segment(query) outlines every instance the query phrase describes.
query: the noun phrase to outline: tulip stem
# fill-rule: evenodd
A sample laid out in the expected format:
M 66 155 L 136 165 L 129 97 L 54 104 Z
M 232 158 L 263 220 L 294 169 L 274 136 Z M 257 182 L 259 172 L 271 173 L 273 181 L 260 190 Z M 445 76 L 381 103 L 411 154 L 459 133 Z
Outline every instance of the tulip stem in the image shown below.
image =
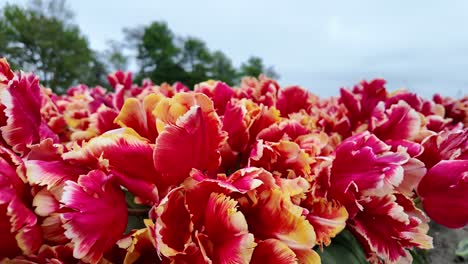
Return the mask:
M 142 209 L 128 208 L 127 211 L 128 209 L 128 214 L 132 216 L 147 216 L 149 210 L 144 208 Z

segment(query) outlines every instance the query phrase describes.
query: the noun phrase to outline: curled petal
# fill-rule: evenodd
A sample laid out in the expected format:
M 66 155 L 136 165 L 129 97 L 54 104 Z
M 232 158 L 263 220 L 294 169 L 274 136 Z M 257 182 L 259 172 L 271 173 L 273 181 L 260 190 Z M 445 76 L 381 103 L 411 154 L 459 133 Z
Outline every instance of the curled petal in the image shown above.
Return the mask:
M 186 207 L 184 194 L 181 188 L 174 189 L 163 199 L 155 210 L 157 216 L 155 226 L 154 225 L 157 250 L 158 254 L 161 254 L 166 257 L 172 257 L 185 252 L 185 249 L 190 245 L 191 239 L 191 234 L 193 230 L 193 225 L 190 220 L 190 215 Z
M 423 140 L 422 144 L 424 151 L 421 155 L 416 157 L 425 163 L 427 168 L 430 169 L 440 161 L 443 160 L 451 160 L 455 159 L 464 160 L 468 159 L 468 128 L 461 130 L 457 130 L 445 132 L 435 135 L 429 136 Z
M 135 231 L 131 236 L 131 244 L 126 248 L 127 252 L 124 259 L 123 264 L 142 263 L 160 263 L 159 258 L 157 255 L 148 230 L 149 229 L 145 228 L 141 229 Z
M 142 198 L 147 199 L 154 196 L 152 192 L 148 193 L 152 188 L 150 185 L 159 183 L 158 176 L 153 164 L 153 146 L 148 143 L 147 139 L 140 137 L 132 128 L 123 128 L 110 131 L 102 135 L 94 138 L 81 146 L 77 146 L 72 150 L 63 154 L 63 158 L 68 162 L 93 169 L 102 168 L 115 172 L 121 184 Z M 142 181 L 150 184 L 139 191 L 130 184 L 137 181 L 139 186 Z
M 384 116 L 384 120 L 379 120 L 373 131 L 379 138 L 385 140 L 389 139 L 393 140 L 412 139 L 418 134 L 421 127 L 421 119 L 420 114 L 413 109 L 404 101 L 400 101 L 399 103 L 391 106 L 390 109 L 386 110 Z
M 424 163 L 419 160 L 414 158 L 410 158 L 409 161 L 402 165 L 404 172 L 404 177 L 402 183 L 395 189 L 408 197 L 412 197 L 416 188 L 425 174 L 426 174 L 427 170 Z
M 331 242 L 331 238 L 335 237 L 339 233 L 345 228 L 348 215 L 346 208 L 333 201 L 330 202 L 323 198 L 321 198 L 313 201 L 309 201 L 303 205 L 309 212 L 306 217 L 309 222 L 313 225 L 317 238 L 317 244 L 328 246 Z
M 259 263 L 274 264 L 272 263 L 284 264 L 297 263 L 296 253 L 292 250 L 284 243 L 279 240 L 275 239 L 266 239 L 266 240 L 259 242 L 254 251 L 252 258 L 252 263 Z
M 230 100 L 234 95 L 233 89 L 225 83 L 218 81 L 213 81 L 211 80 L 206 82 L 201 83 L 195 86 L 194 91 L 196 92 L 200 92 L 205 94 L 212 99 L 216 111 L 219 115 L 223 115 L 225 111 L 226 106 Z
M 72 240 L 74 247 L 73 256 L 78 259 L 83 259 L 94 263 L 99 261 L 105 252 L 112 248 L 121 237 L 127 225 L 127 211 L 124 193 L 122 191 L 108 175 L 98 170 L 94 170 L 85 175 L 80 176 L 77 183 L 72 181 L 67 181 L 61 201 L 66 212 L 62 213 L 61 216 L 66 237 Z
M 78 166 L 74 166 L 65 161 L 61 160 L 52 161 L 34 160 L 27 160 L 24 162 L 26 169 L 26 174 L 28 181 L 31 185 L 47 186 L 48 189 L 59 186 L 63 185 L 64 181 L 71 180 L 76 181 L 78 178 L 78 176 L 87 172 L 87 170 Z
M 190 171 L 194 168 L 204 171 L 215 171 L 220 163 L 220 154 L 219 149 L 225 137 L 220 128 L 221 124 L 216 115 L 205 115 L 200 107 L 194 106 L 185 114 L 179 119 L 175 125 L 168 125 L 156 140 L 156 144 L 154 152 L 154 165 L 157 172 L 161 174 L 164 182 L 169 185 L 175 185 L 180 184 L 183 180 L 189 176 Z
M 310 174 L 311 170 L 310 164 L 314 161 L 312 158 L 294 142 L 283 140 L 277 143 L 264 142 L 259 140 L 251 153 L 249 160 L 249 165 L 263 168 L 274 173 L 276 176 L 287 178 L 294 178 L 299 176 L 306 177 Z
M 262 239 L 275 238 L 283 242 L 293 249 L 311 249 L 315 244 L 316 238 L 313 226 L 308 222 L 302 214 L 303 208 L 296 205 L 291 202 L 290 197 L 284 194 L 278 189 L 265 190 L 259 195 L 257 203 L 251 208 L 244 210 L 245 212 L 250 231 L 254 234 L 256 238 Z
M 404 249 L 415 247 L 426 249 L 432 248 L 432 238 L 426 235 L 427 231 L 426 219 L 421 212 L 417 212 L 414 205 L 408 206 L 407 202 L 403 200 L 403 204 L 399 204 L 399 199 L 393 195 L 381 197 L 372 197 L 364 201 L 360 201 L 364 209 L 360 212 L 349 222 L 351 229 L 364 244 L 364 248 L 371 251 L 367 252 L 369 258 L 374 254 L 387 261 L 396 262 L 400 259 L 407 257 L 408 252 Z
M 18 75 L 11 81 L 6 89 L 2 89 L 0 93 L 0 98 L 2 103 L 5 107 L 5 114 L 7 118 L 7 125 L 1 128 L 3 139 L 12 147 L 14 151 L 23 154 L 27 153 L 28 149 L 27 145 L 35 143 L 39 143 L 42 139 L 49 138 L 53 138 L 54 141 L 58 141 L 58 138 L 41 118 L 41 95 L 38 76 L 31 75 Z
M 310 133 L 310 131 L 299 122 L 294 120 L 289 120 L 287 121 L 283 121 L 279 123 L 276 123 L 267 128 L 263 129 L 258 135 L 258 139 L 263 139 L 264 141 L 277 142 L 284 140 L 288 140 L 295 141 L 299 137 Z
M 42 243 L 41 232 L 38 222 L 37 216 L 31 211 L 31 198 L 24 174 L 22 160 L 11 151 L 3 147 L 0 147 L 0 230 L 2 237 L 0 244 L 0 258 L 15 256 L 11 254 L 23 253 L 28 255 L 35 253 Z
M 287 117 L 291 113 L 298 112 L 303 109 L 303 110 L 308 111 L 312 104 L 309 101 L 309 93 L 301 87 L 297 86 L 291 86 L 280 90 L 277 101 L 276 106 L 281 113 L 282 116 Z
M 463 227 L 468 224 L 468 160 L 453 160 L 449 161 L 442 161 L 438 163 L 428 171 L 419 184 L 417 191 L 421 198 L 424 210 L 430 217 L 440 224 L 444 225 L 451 228 L 458 228 Z
M 0 84 L 7 84 L 9 81 L 10 80 L 14 78 L 14 74 L 9 65 L 9 64 L 5 58 L 0 58 Z
M 193 107 L 196 106 L 200 107 L 203 113 L 209 116 L 214 116 L 215 113 L 213 103 L 210 98 L 203 94 L 199 93 L 177 93 L 171 98 L 162 98 L 159 102 L 155 107 L 153 111 L 153 115 L 157 118 L 157 124 L 158 132 L 162 132 L 165 125 L 172 125 L 176 124 L 177 120 L 186 113 Z
M 404 171 L 402 165 L 408 161 L 409 157 L 407 153 L 394 153 L 388 150 L 391 148 L 369 133 L 365 132 L 345 140 L 337 147 L 335 159 L 332 164 L 330 180 L 331 184 L 330 193 L 334 198 L 345 204 L 345 200 L 351 198 L 343 198 L 344 196 L 352 194 L 358 198 L 362 195 L 385 195 L 391 193 L 393 189 L 403 181 Z
M 247 222 L 243 214 L 236 209 L 237 202 L 223 194 L 213 193 L 209 197 L 204 216 L 204 223 L 206 238 L 210 241 L 205 241 L 205 250 L 210 258 L 216 263 L 249 263 L 255 246 L 254 236 L 248 232 Z M 206 244 L 212 245 L 207 248 Z
M 249 136 L 248 128 L 250 124 L 250 120 L 246 106 L 237 101 L 230 101 L 225 108 L 225 112 L 223 118 L 223 130 L 228 133 L 228 139 L 227 141 L 232 150 L 237 151 L 244 151 L 248 146 L 249 140 Z
M 150 140 L 150 142 L 154 142 L 158 134 L 156 127 L 156 123 L 155 118 L 152 113 L 153 110 L 159 101 L 163 96 L 155 94 L 151 94 L 146 96 L 142 102 L 134 98 L 130 98 L 126 99 L 124 104 L 118 116 L 116 117 L 114 122 L 118 124 L 122 127 L 128 127 L 132 128 L 141 136 L 146 138 Z
M 90 117 L 90 127 L 91 127 L 96 130 L 98 134 L 102 134 L 108 131 L 119 128 L 119 126 L 113 122 L 118 115 L 118 113 L 115 109 L 102 105 L 98 108 L 96 113 L 92 114 Z
M 49 215 L 54 212 L 58 211 L 60 205 L 56 198 L 53 195 L 53 194 L 45 189 L 42 189 L 34 196 L 32 204 L 35 208 L 35 213 L 40 216 L 44 217 Z

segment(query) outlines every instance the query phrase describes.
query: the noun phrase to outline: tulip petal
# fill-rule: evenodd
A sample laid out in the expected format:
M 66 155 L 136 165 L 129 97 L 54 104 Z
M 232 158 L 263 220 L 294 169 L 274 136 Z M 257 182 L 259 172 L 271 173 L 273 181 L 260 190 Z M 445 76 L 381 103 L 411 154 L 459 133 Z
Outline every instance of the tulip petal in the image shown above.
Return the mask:
M 24 155 L 28 150 L 27 145 L 37 143 L 46 138 L 53 138 L 54 141 L 58 141 L 58 137 L 50 129 L 41 117 L 41 101 L 42 97 L 39 85 L 39 78 L 31 74 L 28 75 L 20 74 L 11 81 L 6 89 L 2 89 L 0 93 L 1 102 L 5 107 L 5 114 L 7 118 L 7 125 L 1 128 L 3 139 L 12 147 L 14 151 Z
M 367 244 L 364 248 L 372 251 L 367 253 L 369 257 L 373 255 L 373 252 L 385 260 L 393 262 L 397 262 L 400 258 L 405 258 L 408 253 L 405 248 L 419 247 L 420 248 L 432 248 L 432 238 L 426 235 L 427 229 L 420 226 L 427 220 L 421 218 L 421 213 L 414 213 L 415 209 L 414 206 L 408 207 L 406 202 L 402 205 L 398 204 L 397 198 L 393 195 L 381 197 L 373 197 L 361 202 L 364 211 L 358 213 L 349 223 L 351 229 L 363 242 Z
M 297 263 L 296 253 L 292 250 L 284 243 L 279 240 L 275 239 L 268 239 L 263 241 L 259 242 L 255 249 L 253 254 L 251 263 L 259 263 L 272 264 L 276 263 L 281 264 L 286 264 Z
M 380 121 L 376 126 L 373 132 L 382 140 L 388 140 L 386 139 L 394 140 L 413 139 L 419 132 L 421 125 L 421 119 L 420 115 L 405 102 L 401 100 L 398 104 L 392 105 L 389 109 L 385 111 L 385 119 Z
M 122 127 L 128 127 L 132 128 L 141 136 L 147 138 L 150 142 L 154 142 L 158 134 L 156 127 L 156 122 L 152 112 L 159 101 L 163 96 L 155 94 L 150 94 L 144 98 L 143 103 L 134 98 L 130 98 L 126 99 L 124 104 L 118 116 L 116 117 L 114 122 L 118 124 Z
M 282 117 L 287 117 L 291 113 L 298 112 L 303 109 L 303 110 L 308 111 L 311 105 L 309 101 L 309 93 L 305 90 L 298 86 L 292 86 L 280 89 L 276 106 L 281 113 Z
M 468 160 L 452 160 L 450 161 L 442 161 L 438 163 L 428 171 L 419 184 L 417 191 L 421 198 L 424 210 L 436 222 L 451 228 L 459 228 L 468 225 L 468 201 L 467 197 L 468 191 Z
M 252 256 L 255 245 L 253 234 L 248 233 L 248 229 L 246 220 L 243 214 L 236 210 L 237 202 L 223 194 L 215 193 L 211 193 L 206 208 L 204 218 L 205 233 L 210 242 L 214 247 L 209 257 L 216 263 L 249 263 Z
M 93 169 L 102 168 L 115 172 L 121 184 L 130 190 L 136 195 L 145 199 L 150 199 L 155 196 L 152 190 L 151 183 L 157 184 L 159 182 L 157 174 L 153 164 L 153 146 L 148 143 L 147 139 L 140 137 L 132 128 L 122 128 L 106 132 L 102 135 L 92 139 L 81 147 L 77 146 L 69 152 L 63 154 L 63 158 L 68 162 Z M 134 182 L 141 186 L 143 181 L 149 184 L 139 191 L 131 183 Z
M 175 185 L 180 184 L 183 180 L 189 176 L 190 171 L 194 168 L 204 171 L 215 171 L 220 163 L 220 155 L 219 148 L 224 139 L 224 133 L 221 132 L 219 120 L 215 114 L 211 115 L 204 114 L 199 106 L 193 106 L 189 111 L 178 119 L 176 125 L 168 125 L 156 140 L 156 146 L 154 152 L 154 165 L 157 172 L 161 174 L 163 181 L 169 185 Z
M 348 219 L 348 214 L 344 206 L 342 206 L 337 203 L 333 201 L 330 202 L 323 198 L 312 201 L 309 201 L 303 205 L 309 212 L 306 217 L 309 222 L 311 223 L 314 228 L 317 238 L 317 243 L 321 245 L 329 246 L 331 242 L 331 238 L 335 237 L 339 233 L 345 228 L 347 219 Z
M 308 222 L 302 214 L 303 208 L 293 204 L 288 196 L 284 194 L 278 189 L 270 189 L 259 194 L 258 201 L 252 208 L 244 209 L 250 231 L 254 234 L 256 238 L 263 239 L 275 238 L 285 243 L 292 249 L 311 249 L 315 244 L 316 238 L 313 226 Z
M 155 235 L 158 254 L 161 254 L 166 257 L 172 257 L 184 252 L 184 250 L 188 247 L 191 240 L 191 234 L 193 230 L 193 225 L 190 220 L 190 215 L 185 205 L 185 198 L 183 192 L 184 191 L 179 188 L 173 190 L 163 199 L 162 199 L 155 211 L 157 216 L 155 227 Z
M 127 225 L 127 211 L 124 193 L 121 191 L 119 186 L 115 185 L 111 178 L 101 171 L 95 170 L 85 175 L 80 176 L 77 183 L 71 181 L 67 181 L 61 201 L 63 207 L 70 211 L 61 214 L 66 237 L 72 240 L 74 245 L 73 256 L 78 259 L 84 259 L 85 261 L 98 262 L 106 251 L 112 248 L 121 237 Z

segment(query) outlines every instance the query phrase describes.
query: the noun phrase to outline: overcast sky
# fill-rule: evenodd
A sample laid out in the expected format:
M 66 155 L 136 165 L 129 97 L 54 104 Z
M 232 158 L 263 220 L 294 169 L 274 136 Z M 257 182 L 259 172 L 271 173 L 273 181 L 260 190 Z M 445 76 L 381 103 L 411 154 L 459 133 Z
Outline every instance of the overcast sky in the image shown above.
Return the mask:
M 75 13 L 75 20 L 88 38 L 92 48 L 103 51 L 108 40 L 123 40 L 122 28 L 148 24 L 152 21 L 166 21 L 175 34 L 183 36 L 195 36 L 205 41 L 211 50 L 220 49 L 229 56 L 237 66 L 251 55 L 260 56 L 267 65 L 272 65 L 281 76 L 280 83 L 284 85 L 298 84 L 321 96 L 336 95 L 340 87 L 349 87 L 363 79 L 382 77 L 388 81 L 387 87 L 391 90 L 404 87 L 428 97 L 437 92 L 446 95 L 459 97 L 468 94 L 468 1 L 374 1 L 302 1 L 246 0 L 224 1 L 207 0 L 183 1 L 135 0 L 131 1 L 69 0 L 68 4 Z

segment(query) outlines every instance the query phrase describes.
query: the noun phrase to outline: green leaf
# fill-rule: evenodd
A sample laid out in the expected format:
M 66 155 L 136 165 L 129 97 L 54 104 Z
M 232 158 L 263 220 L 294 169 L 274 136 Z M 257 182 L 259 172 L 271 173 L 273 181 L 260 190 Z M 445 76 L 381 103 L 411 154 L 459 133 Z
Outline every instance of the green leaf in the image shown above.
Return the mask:
M 428 251 L 426 250 L 416 248 L 412 250 L 410 250 L 410 252 L 413 258 L 413 264 L 429 264 Z
M 319 249 L 317 251 L 321 258 L 323 264 L 337 264 L 341 263 L 356 264 L 367 264 L 366 256 L 360 244 L 357 240 L 348 230 L 343 230 L 337 237 L 333 239 L 331 245 L 325 248 L 322 253 Z
M 456 256 L 461 258 L 464 260 L 468 260 L 468 239 L 464 239 L 460 241 L 455 252 Z

